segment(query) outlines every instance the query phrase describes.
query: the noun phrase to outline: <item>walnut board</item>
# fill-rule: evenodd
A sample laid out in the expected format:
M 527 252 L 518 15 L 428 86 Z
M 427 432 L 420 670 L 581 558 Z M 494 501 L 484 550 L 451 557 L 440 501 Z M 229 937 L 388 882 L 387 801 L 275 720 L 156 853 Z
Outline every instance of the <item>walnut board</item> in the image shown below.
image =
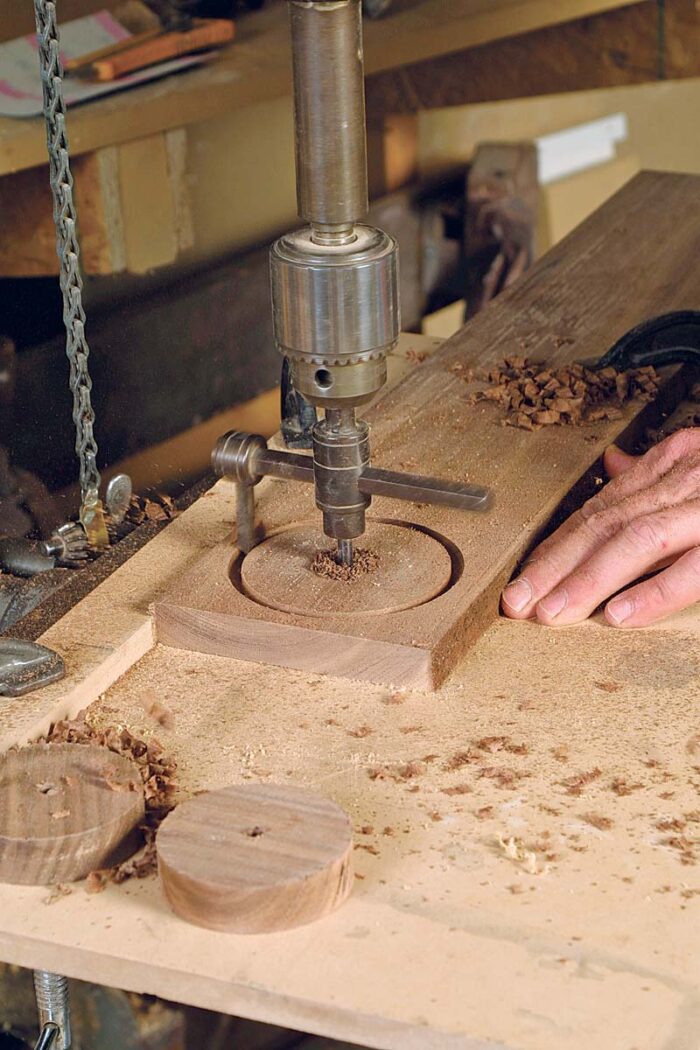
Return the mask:
M 294 928 L 318 920 L 342 905 L 353 885 L 352 830 L 348 816 L 338 805 L 319 794 L 290 785 L 249 783 L 203 793 L 181 804 L 166 818 L 157 833 L 158 870 L 164 893 L 173 910 L 185 920 L 210 929 L 241 934 L 266 933 Z
M 496 506 L 485 515 L 376 499 L 370 512 L 376 520 L 407 520 L 439 537 L 454 554 L 457 566 L 451 586 L 428 604 L 382 615 L 313 617 L 291 614 L 258 604 L 239 591 L 229 577 L 236 553 L 232 539 L 224 538 L 186 571 L 170 593 L 154 605 L 157 640 L 175 647 L 370 681 L 431 690 L 441 683 L 498 612 L 499 591 L 518 562 L 576 484 L 597 463 L 605 447 L 650 416 L 639 403 L 628 404 L 620 421 L 569 427 L 548 427 L 534 434 L 501 425 L 501 409 L 493 404 L 466 405 L 467 387 L 452 366 L 482 370 L 518 353 L 555 365 L 600 357 L 620 335 L 646 318 L 669 310 L 700 307 L 700 280 L 695 262 L 700 252 L 700 180 L 694 176 L 645 173 L 636 178 L 545 257 L 518 283 L 480 314 L 367 414 L 373 428 L 373 461 L 376 466 L 413 471 L 492 487 Z M 274 480 L 258 487 L 258 514 L 268 534 L 315 516 L 311 486 Z M 677 394 L 675 372 L 664 383 L 668 399 Z
M 144 796 L 140 772 L 133 762 L 105 748 L 66 743 L 62 744 L 40 744 L 7 753 L 0 761 L 0 881 L 33 885 L 46 885 L 83 879 L 91 871 L 116 864 L 134 852 L 140 844 L 138 830 L 144 819 Z

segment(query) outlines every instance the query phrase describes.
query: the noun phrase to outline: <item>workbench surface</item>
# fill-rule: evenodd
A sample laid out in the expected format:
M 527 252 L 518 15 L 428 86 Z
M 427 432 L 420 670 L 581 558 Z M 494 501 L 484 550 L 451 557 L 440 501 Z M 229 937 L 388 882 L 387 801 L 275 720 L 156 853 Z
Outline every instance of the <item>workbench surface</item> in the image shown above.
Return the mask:
M 286 1 L 271 0 L 267 7 L 240 20 L 235 43 L 207 66 L 70 109 L 67 124 L 73 156 L 212 118 L 232 110 L 291 94 L 291 63 Z M 386 19 L 365 22 L 366 71 L 370 74 L 487 43 L 491 41 L 625 6 L 636 0 L 410 0 L 397 0 Z M 46 142 L 43 121 L 0 118 L 0 175 L 46 163 Z
M 695 1050 L 700 1022 L 700 968 L 697 948 L 700 878 L 700 615 L 693 610 L 660 627 L 632 633 L 617 632 L 597 621 L 558 632 L 526 623 L 496 621 L 438 694 L 409 693 L 151 646 L 148 604 L 231 523 L 233 488 L 224 481 L 196 503 L 48 632 L 44 640 L 62 649 L 71 673 L 70 692 L 59 684 L 24 700 L 3 703 L 3 745 L 22 740 L 61 713 L 74 713 L 100 691 L 89 718 L 158 738 L 179 763 L 182 794 L 251 779 L 309 785 L 344 805 L 356 826 L 356 884 L 352 897 L 337 914 L 294 932 L 249 937 L 218 934 L 188 925 L 170 913 L 154 877 L 89 896 L 81 885 L 54 901 L 48 889 L 0 886 L 0 959 L 377 1047 L 536 1050 Z M 175 725 L 164 730 L 145 713 L 156 699 L 172 713 Z M 141 653 L 145 654 L 119 681 L 108 687 Z

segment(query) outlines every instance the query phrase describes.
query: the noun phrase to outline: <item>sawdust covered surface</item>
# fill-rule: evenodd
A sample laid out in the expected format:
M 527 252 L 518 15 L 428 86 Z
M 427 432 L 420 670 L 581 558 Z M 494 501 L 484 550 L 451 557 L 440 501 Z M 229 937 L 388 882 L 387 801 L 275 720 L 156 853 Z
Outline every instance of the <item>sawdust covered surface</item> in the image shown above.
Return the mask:
M 575 426 L 607 420 L 622 419 L 622 407 L 630 402 L 648 402 L 653 400 L 658 392 L 659 378 L 654 368 L 646 367 L 619 372 L 612 368 L 595 371 L 580 364 L 573 364 L 558 368 L 549 367 L 545 363 L 531 361 L 525 357 L 513 356 L 489 371 L 483 379 L 483 388 L 470 393 L 466 399 L 469 404 L 491 401 L 499 405 L 504 413 L 501 424 L 531 431 L 554 425 Z M 453 366 L 453 371 L 468 380 L 473 378 L 472 374 L 464 372 L 462 366 Z
M 82 711 L 75 719 L 57 722 L 39 742 L 54 743 L 70 743 L 105 747 L 132 760 L 138 768 L 143 782 L 146 816 L 141 828 L 144 844 L 136 854 L 116 866 L 89 873 L 86 882 L 87 891 L 98 892 L 109 882 L 122 883 L 133 877 L 142 878 L 157 872 L 157 861 L 155 843 L 156 832 L 161 822 L 174 806 L 177 766 L 174 760 L 166 755 L 158 739 L 152 738 L 146 742 L 121 725 L 98 728 L 91 723 L 88 711 Z
M 329 550 L 320 551 L 315 555 L 311 565 L 312 571 L 317 575 L 324 578 L 346 582 L 350 582 L 363 576 L 373 573 L 378 568 L 380 560 L 378 553 L 368 549 L 358 548 L 354 552 L 352 565 L 346 565 L 338 561 L 336 552 Z

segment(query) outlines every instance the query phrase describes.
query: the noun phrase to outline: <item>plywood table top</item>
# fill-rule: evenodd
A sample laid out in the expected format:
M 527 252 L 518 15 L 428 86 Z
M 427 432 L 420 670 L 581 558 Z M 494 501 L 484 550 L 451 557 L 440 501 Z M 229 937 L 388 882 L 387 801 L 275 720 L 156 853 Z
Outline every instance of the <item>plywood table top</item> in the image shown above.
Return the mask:
M 80 887 L 54 901 L 44 888 L 0 886 L 0 959 L 24 965 L 48 967 L 78 977 L 378 1047 L 534 1050 L 647 1050 L 691 1046 L 697 1034 L 700 972 L 697 944 L 700 895 L 700 615 L 691 611 L 660 628 L 621 634 L 596 621 L 562 631 L 498 620 L 438 694 L 404 692 L 155 647 L 151 650 L 146 606 L 170 578 L 228 526 L 233 492 L 224 482 L 176 521 L 50 631 L 44 640 L 61 646 L 71 671 L 70 691 L 54 686 L 25 700 L 5 703 L 0 718 L 6 743 L 21 739 L 59 711 L 73 713 L 99 690 L 91 718 L 159 738 L 179 763 L 182 794 L 256 780 L 312 787 L 342 805 L 351 815 L 356 835 L 354 894 L 338 913 L 306 928 L 271 935 L 237 936 L 196 929 L 172 915 L 154 878 L 89 895 Z M 155 698 L 173 714 L 171 729 L 162 729 L 145 712 Z M 145 654 L 114 686 L 101 688 L 141 652 Z

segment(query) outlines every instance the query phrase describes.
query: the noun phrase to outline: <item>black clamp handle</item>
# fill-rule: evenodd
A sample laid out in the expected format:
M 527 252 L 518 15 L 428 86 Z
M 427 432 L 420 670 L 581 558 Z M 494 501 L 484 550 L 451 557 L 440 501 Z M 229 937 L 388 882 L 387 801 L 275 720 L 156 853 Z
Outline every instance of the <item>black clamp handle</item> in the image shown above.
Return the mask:
M 618 371 L 649 366 L 661 367 L 667 365 L 685 363 L 700 364 L 700 310 L 686 310 L 667 313 L 645 321 L 630 330 L 618 340 L 596 365 L 596 371 L 611 366 Z

